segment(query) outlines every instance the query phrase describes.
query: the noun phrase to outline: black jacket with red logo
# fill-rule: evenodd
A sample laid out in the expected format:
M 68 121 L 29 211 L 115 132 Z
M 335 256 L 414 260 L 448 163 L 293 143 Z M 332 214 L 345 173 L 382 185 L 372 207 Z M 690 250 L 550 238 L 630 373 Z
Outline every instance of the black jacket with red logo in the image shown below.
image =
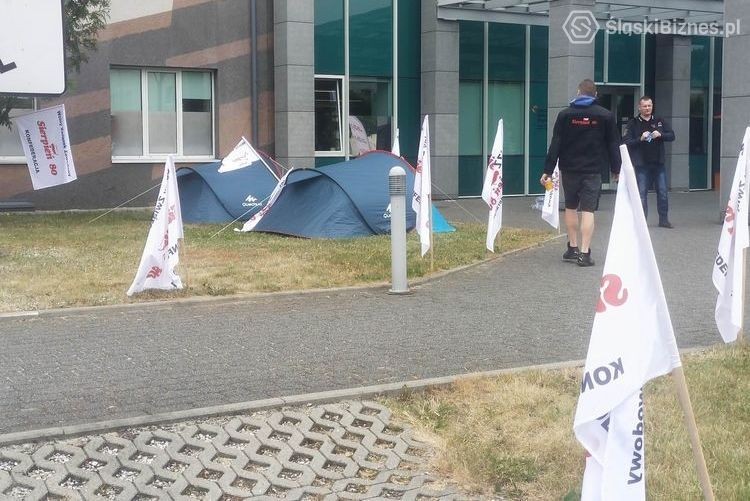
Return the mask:
M 572 102 L 570 107 L 564 109 L 558 114 L 553 131 L 553 135 L 545 162 L 544 174 L 551 175 L 558 160 L 561 172 L 596 173 L 604 173 L 608 170 L 616 174 L 620 172 L 621 159 L 619 149 L 620 137 L 617 131 L 614 115 L 608 110 L 594 103 L 594 99 L 587 96 L 580 96 Z

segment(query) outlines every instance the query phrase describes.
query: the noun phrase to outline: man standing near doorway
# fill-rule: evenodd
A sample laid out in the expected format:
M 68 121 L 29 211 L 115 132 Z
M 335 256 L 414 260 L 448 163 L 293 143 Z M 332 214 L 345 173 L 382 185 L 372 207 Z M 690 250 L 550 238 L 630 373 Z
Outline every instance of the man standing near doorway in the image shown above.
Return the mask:
M 628 122 L 624 139 L 635 168 L 637 181 L 644 214 L 647 218 L 647 195 L 651 186 L 655 185 L 657 200 L 657 209 L 659 216 L 659 227 L 671 229 L 673 226 L 668 217 L 668 195 L 665 164 L 665 141 L 675 141 L 675 133 L 664 119 L 653 117 L 653 100 L 648 96 L 643 95 L 638 102 L 639 115 Z
M 568 237 L 567 249 L 563 256 L 564 261 L 576 262 L 580 266 L 591 266 L 595 264 L 591 256 L 590 245 L 594 230 L 594 213 L 598 207 L 603 173 L 609 168 L 615 181 L 620 171 L 621 159 L 619 149 L 619 136 L 614 115 L 608 110 L 596 104 L 596 86 L 592 80 L 586 78 L 578 86 L 577 96 L 571 101 L 570 106 L 559 113 L 554 126 L 553 135 L 545 162 L 544 173 L 539 181 L 544 185 L 552 174 L 556 164 L 559 164 L 565 199 L 565 220 Z M 580 227 L 580 246 L 577 238 Z M 579 222 L 578 210 L 581 214 Z

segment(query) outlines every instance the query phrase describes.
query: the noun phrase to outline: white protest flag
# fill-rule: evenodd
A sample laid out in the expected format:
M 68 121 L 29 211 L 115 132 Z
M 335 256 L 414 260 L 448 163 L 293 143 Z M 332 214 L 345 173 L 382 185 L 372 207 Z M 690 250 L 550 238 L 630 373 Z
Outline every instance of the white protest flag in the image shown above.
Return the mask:
M 399 135 L 399 131 L 400 130 L 396 129 L 396 135 L 392 148 L 391 152 L 395 155 L 400 157 L 401 155 L 400 150 Z
M 412 208 L 416 213 L 416 231 L 420 235 L 421 249 L 421 255 L 424 256 L 431 246 L 431 234 L 432 230 L 431 215 L 431 183 L 429 117 L 425 115 L 422 126 L 420 137 L 412 203 Z
M 552 188 L 545 191 L 544 201 L 542 209 L 542 219 L 549 223 L 553 227 L 557 229 L 559 228 L 559 195 L 560 175 L 559 166 L 556 165 L 551 178 Z
M 740 150 L 729 198 L 724 222 L 713 267 L 712 277 L 714 285 L 719 293 L 715 309 L 715 318 L 718 329 L 724 341 L 728 343 L 736 340 L 738 333 L 743 325 L 743 303 L 745 294 L 743 276 L 745 271 L 744 260 L 744 251 L 749 245 L 747 180 L 748 182 L 748 148 L 750 148 L 750 127 L 747 127 Z
M 70 182 L 77 179 L 68 132 L 64 105 L 58 105 L 21 116 L 14 119 L 20 135 L 28 166 L 34 190 L 37 190 Z
M 167 159 L 159 193 L 152 217 L 152 222 L 144 250 L 135 279 L 127 292 L 128 296 L 147 289 L 156 289 L 169 290 L 182 288 L 182 281 L 174 270 L 179 262 L 179 239 L 183 238 L 183 228 L 179 195 L 174 162 L 171 154 Z
M 263 217 L 271 208 L 279 196 L 286 184 L 287 177 L 292 172 L 291 168 L 279 181 L 269 197 L 268 201 L 264 207 L 250 218 L 248 221 L 246 221 L 241 229 L 235 229 L 235 231 L 248 232 L 253 230 Z
M 253 163 L 262 159 L 245 137 L 242 137 L 238 144 L 235 147 L 222 161 L 220 166 L 218 172 L 222 173 L 239 169 L 246 167 Z
M 482 198 L 489 206 L 489 212 L 486 242 L 487 249 L 494 253 L 494 244 L 496 237 L 502 226 L 503 171 L 503 146 L 504 136 L 503 121 L 501 118 L 498 122 L 497 130 L 485 176 L 482 194 Z
M 622 165 L 610 238 L 602 276 L 600 296 L 596 309 L 574 424 L 575 435 L 588 453 L 581 500 L 645 500 L 645 449 L 642 386 L 651 379 L 668 373 L 681 365 L 662 285 L 640 200 L 634 170 L 625 146 L 621 146 Z
M 349 116 L 349 125 L 354 146 L 357 151 L 356 154 L 361 155 L 373 149 L 371 145 L 364 126 L 358 118 L 354 116 Z

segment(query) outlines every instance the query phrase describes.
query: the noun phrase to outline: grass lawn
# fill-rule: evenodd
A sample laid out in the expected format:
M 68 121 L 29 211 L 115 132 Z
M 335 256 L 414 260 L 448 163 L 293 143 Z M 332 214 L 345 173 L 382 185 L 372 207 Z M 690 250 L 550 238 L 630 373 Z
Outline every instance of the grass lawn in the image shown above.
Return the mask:
M 525 372 L 494 378 L 464 380 L 448 388 L 404 395 L 384 402 L 403 420 L 417 427 L 421 438 L 434 444 L 440 452 L 433 465 L 440 473 L 472 491 L 485 495 L 527 500 L 579 500 L 585 452 L 575 439 L 572 428 L 581 379 L 581 369 L 562 370 Z M 716 500 L 750 500 L 750 346 L 724 347 L 684 356 L 683 364 Z M 655 500 L 702 500 L 686 429 L 671 377 L 663 377 L 649 383 L 645 388 L 647 498 Z
M 311 240 L 259 233 L 235 233 L 231 227 L 218 234 L 222 225 L 186 225 L 178 272 L 186 286 L 184 290 L 171 292 L 146 292 L 129 299 L 125 294 L 135 275 L 150 225 L 151 210 L 113 212 L 90 223 L 100 212 L 35 213 L 25 214 L 0 213 L 0 312 L 125 303 L 164 298 L 283 291 L 390 282 L 390 236 L 337 240 Z M 478 224 L 459 224 L 455 233 L 435 234 L 435 271 L 445 270 L 487 259 L 484 245 L 486 226 Z M 507 228 L 501 232 L 499 253 L 537 244 L 553 236 L 551 232 Z M 408 278 L 430 275 L 430 260 L 419 257 L 419 241 L 413 232 L 408 239 Z

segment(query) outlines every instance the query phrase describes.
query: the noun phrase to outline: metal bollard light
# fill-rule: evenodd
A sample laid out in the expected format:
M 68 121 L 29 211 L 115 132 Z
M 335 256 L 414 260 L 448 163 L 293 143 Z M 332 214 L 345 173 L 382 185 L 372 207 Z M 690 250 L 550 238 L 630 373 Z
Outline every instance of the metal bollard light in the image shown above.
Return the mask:
M 406 172 L 401 166 L 395 166 L 390 169 L 389 176 L 389 186 L 391 217 L 392 282 L 392 286 L 388 293 L 392 294 L 409 294 L 407 280 L 406 265 L 407 261 L 406 256 Z

